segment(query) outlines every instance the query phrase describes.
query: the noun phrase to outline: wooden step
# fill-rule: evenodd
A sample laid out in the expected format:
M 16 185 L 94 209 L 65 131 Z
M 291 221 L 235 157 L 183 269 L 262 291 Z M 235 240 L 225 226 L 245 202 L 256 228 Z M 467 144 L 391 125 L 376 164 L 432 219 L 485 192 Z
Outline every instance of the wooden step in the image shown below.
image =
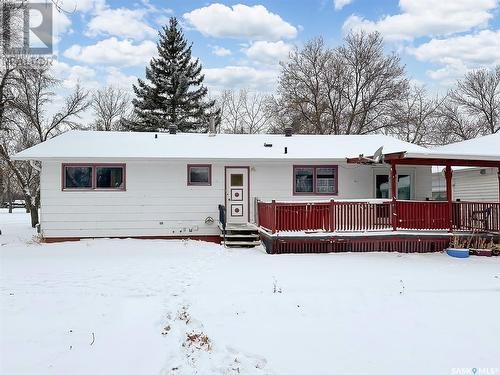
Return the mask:
M 249 246 L 253 247 L 261 245 L 261 242 L 259 241 L 226 241 L 223 243 L 227 246 Z
M 257 233 L 253 233 L 237 234 L 232 233 L 230 234 L 225 234 L 227 235 L 220 234 L 220 237 L 224 238 L 224 237 L 229 239 L 234 238 L 260 238 L 258 234 Z
M 252 224 L 248 223 L 249 224 L 227 224 L 226 227 L 226 232 L 230 232 L 234 231 L 241 232 L 258 232 L 258 227 Z M 219 222 L 218 225 L 221 231 L 223 230 L 222 226 Z

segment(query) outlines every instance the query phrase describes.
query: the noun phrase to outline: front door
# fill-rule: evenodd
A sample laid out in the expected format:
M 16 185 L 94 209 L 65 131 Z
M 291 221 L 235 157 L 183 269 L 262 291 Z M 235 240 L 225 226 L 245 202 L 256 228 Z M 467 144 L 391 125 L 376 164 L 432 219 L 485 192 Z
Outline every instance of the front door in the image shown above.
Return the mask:
M 227 223 L 232 224 L 247 223 L 249 218 L 248 193 L 248 168 L 236 167 L 226 167 L 226 197 L 227 219 Z

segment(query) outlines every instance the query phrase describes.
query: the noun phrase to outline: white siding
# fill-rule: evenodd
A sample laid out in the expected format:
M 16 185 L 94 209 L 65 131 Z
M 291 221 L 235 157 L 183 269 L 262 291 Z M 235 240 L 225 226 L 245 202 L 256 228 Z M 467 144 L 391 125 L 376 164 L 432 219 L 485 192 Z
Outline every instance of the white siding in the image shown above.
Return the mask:
M 497 170 L 494 168 L 470 168 L 472 169 L 455 170 L 453 173 L 453 199 L 486 201 L 497 201 L 499 197 L 499 186 L 497 174 Z
M 385 168 L 339 163 L 339 195 L 330 197 L 326 196 L 294 196 L 292 191 L 293 187 L 293 162 L 212 163 L 212 186 L 187 186 L 187 162 L 140 162 L 123 160 L 126 165 L 126 191 L 61 191 L 61 162 L 44 162 L 41 179 L 41 222 L 42 232 L 45 237 L 97 237 L 126 236 L 217 235 L 218 231 L 216 224 L 205 224 L 205 218 L 212 217 L 216 222 L 218 218 L 218 205 L 224 203 L 224 166 L 241 166 L 247 164 L 250 168 L 250 216 L 252 222 L 254 217 L 254 199 L 269 200 L 308 200 L 374 198 L 374 170 L 389 170 Z M 431 195 L 431 178 L 430 167 L 406 167 L 400 169 L 400 173 L 412 173 L 414 177 L 414 189 L 413 194 L 415 199 L 425 199 Z M 312 161 L 298 164 L 335 164 L 330 162 Z M 103 160 L 90 160 L 87 162 L 102 162 Z M 193 160 L 188 164 L 195 164 L 199 161 Z

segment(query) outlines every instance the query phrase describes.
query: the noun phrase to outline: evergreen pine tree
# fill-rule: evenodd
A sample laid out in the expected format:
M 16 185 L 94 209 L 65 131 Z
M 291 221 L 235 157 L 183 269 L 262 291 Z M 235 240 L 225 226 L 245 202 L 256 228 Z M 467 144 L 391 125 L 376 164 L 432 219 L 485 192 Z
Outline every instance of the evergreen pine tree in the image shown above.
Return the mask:
M 128 122 L 127 127 L 132 130 L 141 131 L 160 131 L 168 129 L 170 125 L 176 125 L 180 132 L 206 132 L 208 128 L 209 116 L 215 116 L 217 123 L 220 110 L 215 110 L 215 101 L 207 99 L 207 89 L 203 84 L 204 76 L 201 72 L 202 67 L 198 59 L 193 60 L 191 54 L 192 44 L 188 46 L 187 41 L 178 25 L 176 18 L 171 17 L 168 26 L 163 27 L 157 47 L 159 56 L 151 60 L 150 65 L 146 69 L 146 80 L 138 79 L 138 84 L 133 86 L 137 98 L 133 100 L 135 120 Z

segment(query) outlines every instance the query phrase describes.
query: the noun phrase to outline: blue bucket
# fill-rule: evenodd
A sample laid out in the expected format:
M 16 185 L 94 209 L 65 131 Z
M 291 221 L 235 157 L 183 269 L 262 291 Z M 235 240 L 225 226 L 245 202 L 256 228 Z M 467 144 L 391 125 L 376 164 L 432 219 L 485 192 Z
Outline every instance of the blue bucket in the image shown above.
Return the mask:
M 461 249 L 449 248 L 447 249 L 446 250 L 447 254 L 450 256 L 458 258 L 468 258 L 469 256 L 469 249 Z

